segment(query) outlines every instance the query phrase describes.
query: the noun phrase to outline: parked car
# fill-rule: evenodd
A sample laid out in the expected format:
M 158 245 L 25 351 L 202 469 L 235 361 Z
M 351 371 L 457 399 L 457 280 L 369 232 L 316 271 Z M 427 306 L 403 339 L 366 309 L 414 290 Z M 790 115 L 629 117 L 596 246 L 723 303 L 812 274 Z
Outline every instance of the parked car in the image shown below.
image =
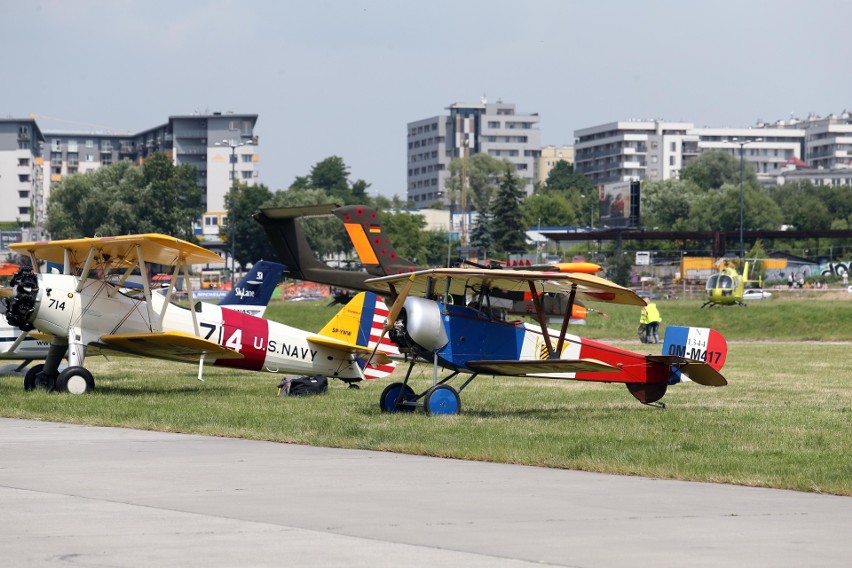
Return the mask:
M 772 293 L 762 289 L 746 289 L 743 293 L 743 300 L 756 300 L 767 299 L 771 297 Z

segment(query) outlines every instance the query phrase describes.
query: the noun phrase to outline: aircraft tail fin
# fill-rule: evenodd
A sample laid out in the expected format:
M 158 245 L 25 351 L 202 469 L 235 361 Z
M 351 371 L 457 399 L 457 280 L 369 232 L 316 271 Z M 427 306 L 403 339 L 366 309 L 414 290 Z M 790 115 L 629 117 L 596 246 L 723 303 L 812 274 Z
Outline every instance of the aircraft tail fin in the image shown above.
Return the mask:
M 409 260 L 399 257 L 388 237 L 383 231 L 377 212 L 373 209 L 362 205 L 349 205 L 334 209 L 333 213 L 342 220 L 362 264 L 370 274 L 382 276 L 411 272 L 424 267 L 419 267 Z
M 352 344 L 369 347 L 374 350 L 381 335 L 381 331 L 390 311 L 382 299 L 372 292 L 362 292 L 354 296 L 320 331 L 319 334 Z M 361 360 L 360 364 L 367 379 L 381 378 L 391 374 L 397 365 L 393 362 L 385 364 L 367 364 Z M 385 336 L 379 348 L 382 352 L 392 355 L 399 354 L 399 348 Z
M 665 329 L 665 337 L 662 353 L 660 360 L 665 360 L 671 364 L 671 373 L 669 379 L 669 384 L 675 384 L 684 380 L 693 380 L 702 384 L 713 386 L 719 386 L 727 383 L 719 372 L 725 363 L 727 352 L 727 343 L 724 337 L 717 331 L 709 328 L 670 326 Z
M 299 222 L 299 218 L 328 215 L 338 206 L 334 204 L 317 205 L 287 208 L 273 208 L 263 209 L 254 216 L 255 220 L 263 226 L 280 261 L 288 267 L 291 278 L 355 290 L 369 290 L 364 282 L 368 276 L 362 272 L 348 271 L 332 268 L 317 259 L 312 251 Z
M 286 268 L 283 264 L 261 260 L 256 263 L 235 286 L 218 304 L 223 307 L 261 317 L 265 311 L 282 274 Z

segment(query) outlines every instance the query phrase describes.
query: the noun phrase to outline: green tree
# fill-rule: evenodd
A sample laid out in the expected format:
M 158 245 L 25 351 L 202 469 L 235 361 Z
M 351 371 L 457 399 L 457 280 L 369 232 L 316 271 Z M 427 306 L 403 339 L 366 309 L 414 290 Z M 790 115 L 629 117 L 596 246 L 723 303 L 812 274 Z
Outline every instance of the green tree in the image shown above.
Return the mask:
M 698 195 L 690 210 L 690 215 L 687 230 L 705 230 L 711 228 L 729 231 L 736 230 L 740 227 L 740 190 L 739 185 L 726 184 L 717 191 L 703 192 Z M 782 223 L 783 217 L 777 204 L 763 191 L 750 188 L 744 189 L 743 227 L 748 230 L 759 229 L 778 229 Z
M 524 220 L 527 227 L 538 226 L 565 226 L 578 224 L 578 217 L 577 213 L 563 193 L 553 192 L 547 192 L 540 194 L 535 194 L 526 198 L 523 203 Z
M 514 165 L 506 160 L 503 164 L 499 183 L 493 206 L 494 222 L 495 247 L 498 251 L 508 253 L 523 251 L 526 249 L 526 229 L 522 209 L 522 203 L 525 196 L 521 186 L 521 179 L 514 174 Z
M 455 207 L 461 203 L 461 182 L 463 169 L 466 182 L 467 210 L 479 210 L 489 204 L 496 190 L 495 181 L 501 173 L 503 167 L 501 161 L 483 153 L 478 153 L 467 159 L 467 163 L 461 158 L 454 159 L 448 167 L 450 174 L 445 183 L 445 189 L 451 205 Z
M 651 181 L 642 182 L 641 205 L 642 224 L 647 227 L 663 230 L 685 230 L 689 222 L 690 211 L 694 203 L 698 200 L 701 190 L 692 180 L 670 179 L 669 180 Z
M 48 204 L 48 218 L 45 229 L 56 239 L 155 232 L 195 241 L 192 225 L 202 214 L 201 191 L 196 184 L 195 169 L 190 166 L 175 167 L 164 154 L 158 153 L 148 158 L 142 167 L 125 160 L 86 173 L 70 175 L 54 186 Z
M 575 173 L 573 166 L 564 160 L 560 160 L 554 166 L 548 174 L 544 187 L 545 191 L 557 191 L 572 195 L 591 195 L 594 191 L 594 187 L 590 180 L 585 176 Z
M 253 215 L 271 203 L 273 198 L 272 192 L 264 184 L 250 185 L 237 183 L 235 188 L 233 216 L 234 220 L 235 248 L 235 258 L 241 267 L 245 267 L 250 263 L 254 263 L 260 260 L 276 260 L 277 256 L 262 225 L 254 220 Z M 231 239 L 232 235 L 231 224 L 232 215 L 229 198 L 225 200 L 227 215 L 220 229 L 220 236 L 229 252 L 232 246 Z
M 422 215 L 399 211 L 395 213 L 386 210 L 380 212 L 381 223 L 384 231 L 400 257 L 404 258 L 423 266 L 446 266 L 449 246 L 454 249 L 458 244 L 448 243 L 448 233 L 444 231 L 436 231 L 426 230 L 426 220 Z
M 703 189 L 719 189 L 725 184 L 739 184 L 740 176 L 740 160 L 721 150 L 706 151 L 688 162 L 680 171 L 680 178 L 694 182 L 697 186 Z M 758 187 L 759 185 L 753 166 L 745 161 L 744 166 L 744 183 L 752 187 Z
M 139 219 L 144 231 L 159 232 L 189 240 L 194 240 L 193 224 L 202 216 L 202 192 L 197 183 L 197 171 L 193 166 L 187 165 L 175 166 L 164 153 L 156 153 L 145 160 L 142 168 L 145 184 L 144 198 L 140 202 Z
M 483 251 L 485 257 L 489 258 L 493 255 L 494 249 L 494 221 L 489 207 L 479 210 L 476 224 L 470 234 L 470 245 Z

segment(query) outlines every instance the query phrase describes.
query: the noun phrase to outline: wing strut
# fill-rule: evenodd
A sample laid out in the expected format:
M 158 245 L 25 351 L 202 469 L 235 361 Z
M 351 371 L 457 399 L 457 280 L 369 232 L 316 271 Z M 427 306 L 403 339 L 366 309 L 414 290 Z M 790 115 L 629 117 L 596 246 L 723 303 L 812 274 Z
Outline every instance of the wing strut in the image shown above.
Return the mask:
M 556 349 L 557 357 L 561 358 L 565 338 L 572 313 L 577 290 L 577 284 L 573 283 L 569 294 L 568 303 L 559 336 Z
M 144 293 L 146 301 L 145 301 L 149 319 L 149 326 L 152 332 L 155 331 L 154 327 L 154 323 L 159 321 L 158 320 L 154 311 L 152 303 L 151 292 L 147 274 L 147 268 L 143 257 L 141 245 L 137 244 L 136 246 L 137 262 L 140 270 Z M 156 331 L 161 331 L 161 327 L 158 323 Z
M 91 268 L 94 261 L 96 250 L 93 245 L 89 250 L 84 264 L 81 272 L 78 277 L 78 284 L 76 290 L 78 294 L 81 292 L 84 285 L 88 278 L 88 274 Z
M 540 299 L 533 280 L 529 280 L 528 284 L 532 295 L 532 299 L 542 332 L 548 354 L 548 358 L 554 358 L 554 351 L 552 343 L 546 323 Z M 566 313 L 570 314 L 570 310 Z
M 197 379 L 199 381 L 204 382 L 204 380 L 202 376 L 203 374 L 203 369 L 205 358 L 205 354 L 200 354 L 199 365 Z

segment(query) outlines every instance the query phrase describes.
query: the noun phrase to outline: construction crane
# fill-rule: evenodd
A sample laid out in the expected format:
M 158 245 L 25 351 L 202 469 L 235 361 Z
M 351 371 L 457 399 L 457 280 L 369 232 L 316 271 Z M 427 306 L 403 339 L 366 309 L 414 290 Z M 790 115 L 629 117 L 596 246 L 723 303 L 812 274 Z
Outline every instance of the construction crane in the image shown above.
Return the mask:
M 107 126 L 96 124 L 79 121 L 70 120 L 37 113 L 29 113 L 28 117 L 32 119 L 42 119 L 88 127 L 105 131 L 112 134 L 131 134 L 130 130 L 117 129 Z

